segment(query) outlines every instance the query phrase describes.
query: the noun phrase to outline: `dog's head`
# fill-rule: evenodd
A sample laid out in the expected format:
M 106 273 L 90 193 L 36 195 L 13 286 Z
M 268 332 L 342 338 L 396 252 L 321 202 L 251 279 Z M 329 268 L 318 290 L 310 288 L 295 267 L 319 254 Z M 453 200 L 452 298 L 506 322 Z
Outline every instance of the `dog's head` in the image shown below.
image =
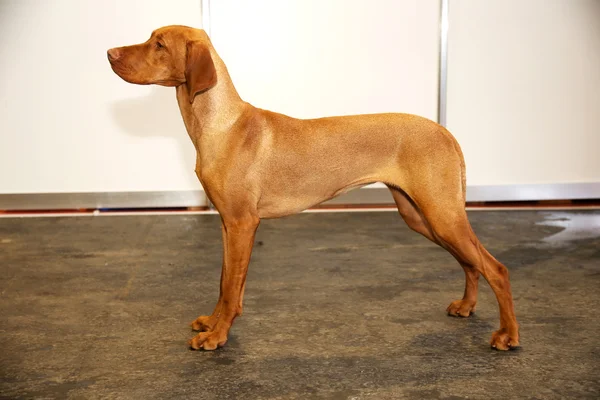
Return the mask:
M 164 86 L 178 86 L 186 83 L 190 102 L 194 99 L 195 95 L 208 89 L 215 85 L 217 80 L 217 75 L 210 51 L 210 40 L 203 30 L 182 26 L 168 26 L 153 31 L 149 40 L 140 44 L 109 49 L 107 53 L 109 61 L 114 72 L 127 82 L 138 84 L 156 84 Z

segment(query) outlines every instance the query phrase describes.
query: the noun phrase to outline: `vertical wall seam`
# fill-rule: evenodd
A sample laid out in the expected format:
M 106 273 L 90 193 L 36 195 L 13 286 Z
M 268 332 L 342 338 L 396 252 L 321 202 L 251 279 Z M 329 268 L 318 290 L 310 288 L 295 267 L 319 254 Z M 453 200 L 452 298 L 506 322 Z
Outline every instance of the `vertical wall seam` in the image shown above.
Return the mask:
M 211 35 L 210 12 L 210 0 L 201 0 L 201 17 L 202 27 L 209 36 Z
M 439 67 L 438 118 L 438 123 L 443 126 L 446 126 L 447 120 L 446 121 L 447 103 L 447 70 L 448 48 L 448 24 L 449 26 L 448 16 L 449 0 L 441 0 L 440 21 L 440 52 Z

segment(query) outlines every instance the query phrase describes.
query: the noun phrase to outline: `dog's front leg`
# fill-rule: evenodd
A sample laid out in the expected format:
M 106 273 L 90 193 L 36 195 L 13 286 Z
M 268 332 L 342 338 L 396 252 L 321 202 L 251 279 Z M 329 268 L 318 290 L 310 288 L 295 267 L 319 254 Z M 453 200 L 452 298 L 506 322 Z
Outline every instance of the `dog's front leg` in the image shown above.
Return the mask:
M 191 326 L 194 331 L 207 332 L 212 331 L 221 314 L 221 310 L 224 290 L 224 274 L 226 270 L 227 255 L 226 234 L 225 226 L 222 220 L 221 224 L 223 251 L 223 260 L 221 276 L 219 298 L 214 310 L 210 316 L 205 315 L 197 317 L 191 324 Z
M 224 259 L 221 277 L 221 289 L 219 301 L 212 316 L 207 318 L 213 317 L 209 323 L 214 323 L 212 330 L 200 333 L 188 342 L 193 349 L 213 350 L 222 346 L 226 343 L 229 330 L 235 318 L 242 314 L 242 303 L 247 271 L 255 235 L 259 222 L 257 217 L 249 216 L 243 218 L 223 219 L 223 233 Z

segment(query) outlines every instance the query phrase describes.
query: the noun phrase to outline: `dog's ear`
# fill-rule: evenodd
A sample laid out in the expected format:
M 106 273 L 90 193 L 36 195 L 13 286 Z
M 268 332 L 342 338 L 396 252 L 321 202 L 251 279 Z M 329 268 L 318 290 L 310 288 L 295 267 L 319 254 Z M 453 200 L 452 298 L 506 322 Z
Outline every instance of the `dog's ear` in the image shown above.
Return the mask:
M 186 84 L 188 91 L 189 99 L 190 103 L 193 103 L 194 98 L 198 93 L 206 90 L 214 86 L 217 80 L 217 73 L 209 50 L 207 46 L 199 41 L 191 41 L 187 43 L 187 55 L 185 73 Z

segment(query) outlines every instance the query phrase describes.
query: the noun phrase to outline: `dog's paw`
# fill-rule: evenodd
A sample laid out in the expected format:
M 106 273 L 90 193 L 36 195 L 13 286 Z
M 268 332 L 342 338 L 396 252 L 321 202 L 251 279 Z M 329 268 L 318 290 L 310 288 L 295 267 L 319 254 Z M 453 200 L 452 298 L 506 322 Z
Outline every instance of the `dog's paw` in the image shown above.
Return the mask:
M 475 312 L 475 303 L 471 301 L 468 301 L 464 299 L 460 299 L 462 300 L 457 300 L 453 302 L 447 307 L 447 311 L 448 315 L 460 317 L 468 317 Z
M 519 339 L 518 334 L 510 335 L 505 328 L 501 328 L 500 330 L 496 331 L 492 334 L 492 338 L 490 343 L 492 348 L 503 351 L 513 349 L 519 347 Z
M 202 349 L 205 350 L 214 350 L 225 345 L 227 341 L 227 334 L 219 331 L 215 331 L 211 332 L 204 332 L 200 333 L 190 340 L 188 343 L 191 349 L 198 350 Z
M 208 332 L 212 331 L 217 322 L 217 318 L 213 318 L 212 316 L 201 316 L 194 320 L 191 324 L 192 330 L 197 331 L 204 332 Z

